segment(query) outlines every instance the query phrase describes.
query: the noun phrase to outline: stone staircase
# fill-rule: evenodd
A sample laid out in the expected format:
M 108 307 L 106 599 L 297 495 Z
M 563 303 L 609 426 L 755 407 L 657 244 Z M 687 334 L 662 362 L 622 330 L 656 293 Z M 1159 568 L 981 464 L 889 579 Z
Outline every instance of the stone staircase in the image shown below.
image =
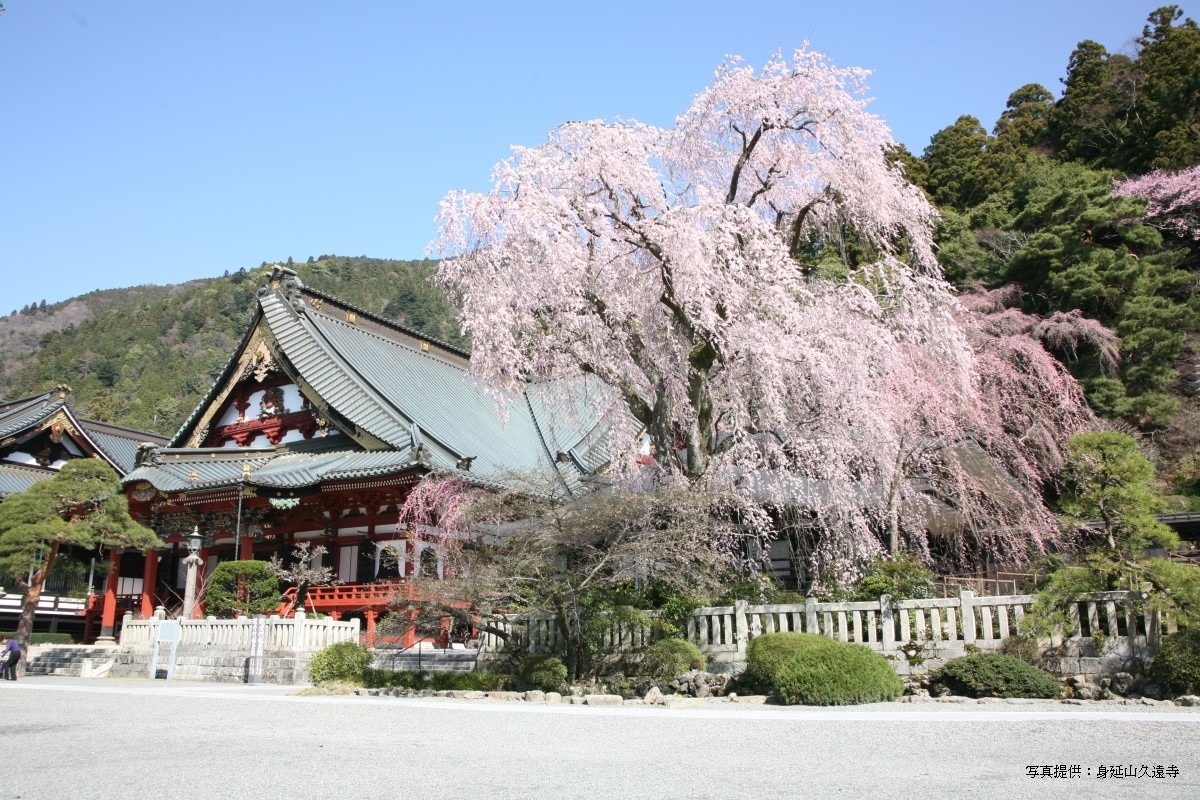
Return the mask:
M 476 669 L 478 653 L 475 649 L 458 650 L 454 649 L 415 649 L 397 650 L 381 648 L 373 651 L 372 666 L 377 669 L 393 671 L 428 672 L 468 672 Z
M 94 669 L 113 659 L 116 653 L 115 648 L 101 648 L 89 646 L 52 646 L 33 656 L 25 666 L 25 676 L 46 676 L 53 675 L 78 677 L 84 674 L 84 666 L 90 666 Z

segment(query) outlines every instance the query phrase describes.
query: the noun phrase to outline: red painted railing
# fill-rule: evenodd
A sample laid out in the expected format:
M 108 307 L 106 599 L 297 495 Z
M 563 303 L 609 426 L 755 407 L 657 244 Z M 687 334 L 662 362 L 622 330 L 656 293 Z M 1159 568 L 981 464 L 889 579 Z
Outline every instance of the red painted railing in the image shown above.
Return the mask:
M 306 594 L 305 607 L 323 613 L 369 610 L 382 611 L 397 594 L 406 590 L 409 585 L 401 580 L 363 584 L 347 584 L 309 587 Z M 296 587 L 285 590 L 278 612 L 281 616 L 290 616 L 294 610 L 296 599 Z

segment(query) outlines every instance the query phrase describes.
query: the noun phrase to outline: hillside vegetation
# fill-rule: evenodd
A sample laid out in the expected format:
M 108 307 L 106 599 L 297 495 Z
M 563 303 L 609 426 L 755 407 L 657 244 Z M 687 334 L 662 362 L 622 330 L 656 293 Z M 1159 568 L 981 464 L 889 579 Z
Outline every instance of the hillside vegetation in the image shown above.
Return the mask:
M 59 303 L 23 309 L 0 319 L 0 397 L 13 398 L 35 394 L 61 382 L 72 386 L 77 411 L 90 418 L 170 435 L 200 400 L 226 362 L 245 331 L 258 287 L 265 281 L 273 266 L 264 264 L 255 269 L 226 273 L 223 277 L 167 286 L 142 286 L 93 292 Z M 453 311 L 429 280 L 435 265 L 427 261 L 403 261 L 324 255 L 291 265 L 307 285 L 329 293 L 363 309 L 422 331 L 432 338 L 464 346 L 453 319 Z

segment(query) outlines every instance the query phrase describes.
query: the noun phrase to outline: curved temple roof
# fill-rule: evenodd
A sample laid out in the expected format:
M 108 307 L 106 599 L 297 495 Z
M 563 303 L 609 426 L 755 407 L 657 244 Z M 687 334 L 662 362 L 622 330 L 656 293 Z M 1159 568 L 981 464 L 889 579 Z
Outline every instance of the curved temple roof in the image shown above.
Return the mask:
M 162 445 L 166 439 L 154 434 L 76 417 L 70 405 L 70 387 L 62 385 L 36 396 L 10 401 L 0 401 L 0 447 L 11 444 L 17 449 L 22 439 L 35 435 L 60 421 L 62 430 L 81 446 L 85 455 L 94 455 L 104 460 L 123 476 L 135 467 L 140 444 Z M 0 461 L 0 497 L 27 489 L 35 483 L 53 477 L 55 469 Z
M 505 474 L 554 474 L 564 491 L 571 491 L 586 477 L 608 463 L 589 393 L 600 391 L 589 384 L 575 387 L 531 387 L 501 403 L 469 373 L 466 353 L 304 286 L 293 271 L 278 267 L 267 284 L 259 289 L 258 306 L 244 339 L 211 391 L 166 448 L 156 451 L 124 481 L 147 480 L 162 492 L 232 485 L 242 481 L 242 462 L 250 463 L 249 484 L 282 488 L 314 485 L 322 481 L 397 473 L 417 468 L 458 473 L 480 482 L 499 481 Z M 313 406 L 319 409 L 345 436 L 325 447 L 240 448 L 206 452 L 202 463 L 187 456 L 200 452 L 194 445 L 204 439 L 228 388 L 241 379 L 251 343 L 260 339 Z

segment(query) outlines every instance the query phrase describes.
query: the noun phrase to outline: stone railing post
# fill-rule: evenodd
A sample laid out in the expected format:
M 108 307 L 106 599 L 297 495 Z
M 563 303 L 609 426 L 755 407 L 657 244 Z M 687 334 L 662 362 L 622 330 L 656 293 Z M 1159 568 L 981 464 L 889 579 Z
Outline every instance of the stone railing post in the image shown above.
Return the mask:
M 895 646 L 895 629 L 892 596 L 884 593 L 879 600 L 880 605 L 881 637 L 881 642 L 884 650 L 889 651 L 893 650 Z
M 294 624 L 292 650 L 308 650 L 306 638 L 306 612 L 301 609 L 294 612 Z M 368 647 L 373 646 L 373 642 L 369 642 Z
M 1157 609 L 1153 609 L 1147 615 L 1147 647 L 1151 654 L 1155 654 L 1160 646 L 1162 641 L 1162 626 L 1163 622 L 1161 612 Z
M 807 596 L 805 602 L 805 633 L 819 633 L 817 617 L 817 601 L 813 596 Z
M 960 592 L 960 616 L 965 644 L 975 643 L 977 636 L 975 614 L 974 592 L 968 590 Z
M 748 625 L 747 621 L 748 611 L 748 602 L 744 600 L 736 600 L 734 606 L 733 622 L 734 624 L 734 636 L 737 654 L 740 659 L 744 659 L 747 650 L 748 634 Z
M 133 615 L 131 611 L 126 611 L 123 616 L 121 632 L 119 642 L 118 641 L 119 646 L 124 647 L 127 642 L 127 631 L 130 627 L 130 624 L 133 620 Z
M 166 619 L 167 611 L 165 607 L 159 604 L 156 608 L 153 614 L 153 618 L 157 620 L 162 620 Z
M 264 669 L 264 656 L 266 647 L 267 627 L 267 619 L 260 613 L 253 618 L 250 629 L 250 653 L 247 666 L 247 683 L 257 684 L 262 682 Z

